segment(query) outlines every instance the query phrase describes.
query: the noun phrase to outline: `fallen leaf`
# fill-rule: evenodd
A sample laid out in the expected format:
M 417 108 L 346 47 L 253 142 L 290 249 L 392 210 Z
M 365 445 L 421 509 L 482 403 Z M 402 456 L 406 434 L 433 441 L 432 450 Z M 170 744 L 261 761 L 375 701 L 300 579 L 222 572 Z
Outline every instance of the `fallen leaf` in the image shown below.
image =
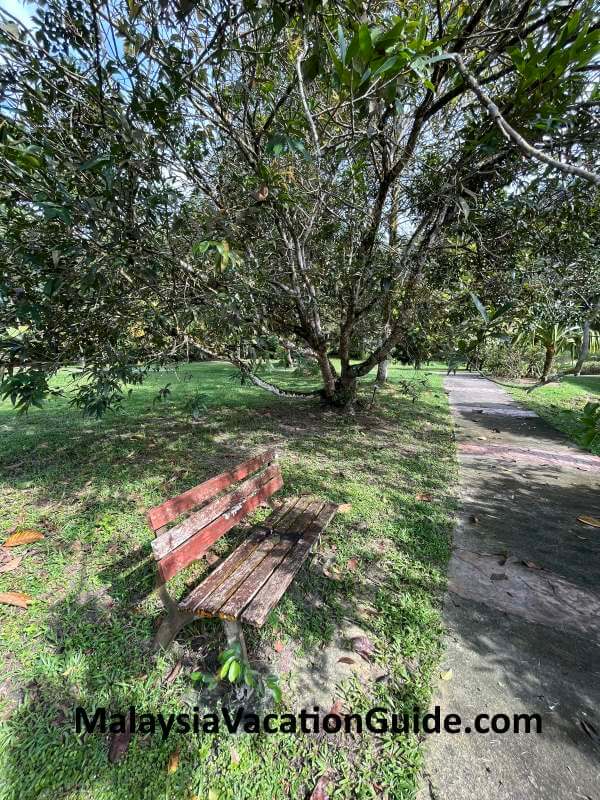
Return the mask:
M 359 636 L 352 640 L 353 649 L 357 653 L 366 661 L 370 661 L 370 657 L 374 654 L 375 650 L 374 646 L 370 640 L 365 636 Z
M 445 681 L 450 681 L 453 677 L 453 671 L 454 670 L 450 669 L 440 673 L 440 678 Z
M 274 649 L 277 653 L 281 653 L 282 652 L 284 648 L 284 644 L 279 640 L 277 640 L 274 645 Z
M 269 189 L 267 185 L 263 184 L 256 193 L 256 199 L 261 202 L 265 201 L 269 194 Z
M 352 558 L 347 561 L 346 566 L 349 571 L 354 572 L 358 567 L 359 562 L 357 558 Z
M 592 517 L 588 515 L 581 515 L 577 517 L 577 521 L 583 524 L 598 528 L 600 528 L 600 519 Z
M 230 750 L 231 762 L 232 766 L 238 766 L 240 762 L 240 758 L 239 754 L 235 748 L 231 747 L 230 746 Z
M 421 492 L 416 495 L 416 499 L 419 501 L 424 502 L 430 502 L 434 499 L 433 498 L 431 494 L 426 492 Z
M 310 797 L 310 800 L 329 800 L 329 796 L 326 791 L 327 786 L 329 782 L 329 778 L 325 776 L 321 776 L 318 781 Z
M 219 800 L 219 794 L 216 790 L 212 789 L 209 789 L 208 796 L 208 800 Z
M 206 561 L 209 566 L 212 566 L 221 560 L 219 556 L 214 553 L 210 551 L 208 551 L 205 555 Z
M 508 580 L 506 573 L 492 573 L 490 576 L 490 580 L 493 581 L 497 581 Z
M 12 559 L 0 565 L 0 573 L 8 572 L 13 571 L 18 567 L 23 559 L 23 556 L 12 558 Z
M 27 608 L 29 603 L 33 602 L 33 598 L 26 594 L 19 592 L 0 592 L 0 604 L 7 604 L 23 608 Z
M 44 539 L 44 534 L 37 530 L 33 529 L 23 529 L 10 536 L 4 543 L 4 547 L 13 547 L 38 541 Z
M 352 504 L 350 503 L 341 503 L 343 504 L 338 504 L 338 508 L 337 509 L 338 513 L 346 513 L 352 510 Z
M 178 770 L 180 756 L 179 751 L 174 751 L 171 755 L 169 759 L 167 770 L 168 773 L 174 773 Z
M 179 660 L 167 674 L 163 681 L 164 685 L 169 685 L 173 683 L 181 672 L 183 665 L 184 664 Z
M 357 663 L 352 659 L 348 657 L 345 656 L 338 659 L 338 663 L 353 664 Z
M 532 561 L 526 560 L 522 560 L 522 564 L 526 566 L 528 568 L 534 570 L 541 570 L 544 568 Z
M 336 571 L 325 568 L 323 570 L 323 574 L 328 578 L 332 580 L 337 581 L 341 580 L 341 575 Z
M 478 523 L 479 521 L 479 517 L 475 515 L 471 515 L 468 520 L 472 523 Z
M 343 702 L 339 699 L 335 699 L 333 704 L 328 713 L 330 714 L 341 715 L 343 712 Z

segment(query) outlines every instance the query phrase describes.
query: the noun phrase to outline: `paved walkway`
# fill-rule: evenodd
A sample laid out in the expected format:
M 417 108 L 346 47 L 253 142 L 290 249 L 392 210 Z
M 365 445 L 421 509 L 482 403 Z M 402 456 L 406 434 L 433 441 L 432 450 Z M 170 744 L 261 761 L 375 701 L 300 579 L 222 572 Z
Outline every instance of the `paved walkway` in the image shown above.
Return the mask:
M 542 734 L 443 734 L 429 736 L 426 749 L 426 774 L 419 800 L 459 800 L 478 797 L 493 800 L 600 800 L 600 530 L 575 521 L 581 513 L 600 518 L 600 459 L 576 448 L 532 412 L 521 407 L 500 387 L 475 375 L 461 374 L 445 379 L 454 416 L 460 465 L 460 510 L 449 571 L 449 590 L 443 611 L 448 632 L 443 670 L 452 669 L 452 680 L 440 681 L 434 703 L 440 704 L 442 713 L 459 713 L 466 725 L 479 713 L 539 713 L 542 718 Z

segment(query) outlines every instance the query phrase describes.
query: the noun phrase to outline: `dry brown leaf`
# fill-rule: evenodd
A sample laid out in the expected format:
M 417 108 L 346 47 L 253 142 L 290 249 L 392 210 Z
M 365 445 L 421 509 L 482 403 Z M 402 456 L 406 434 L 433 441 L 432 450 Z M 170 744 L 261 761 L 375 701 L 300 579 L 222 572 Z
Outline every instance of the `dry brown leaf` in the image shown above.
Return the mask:
M 232 766 L 238 766 L 240 762 L 240 757 L 238 752 L 235 748 L 231 747 L 230 746 L 230 750 L 231 762 Z
M 419 501 L 424 502 L 430 502 L 434 499 L 433 498 L 431 494 L 427 492 L 421 492 L 416 495 L 416 499 Z
M 326 790 L 327 786 L 330 782 L 328 776 L 321 776 L 318 781 L 310 797 L 310 800 L 329 800 L 329 796 Z
M 440 676 L 442 680 L 447 681 L 451 680 L 453 676 L 453 671 L 454 670 L 450 669 L 440 673 Z
M 179 751 L 174 751 L 170 756 L 167 769 L 168 773 L 174 773 L 178 770 L 180 757 Z
M 528 568 L 534 570 L 541 570 L 544 568 L 532 561 L 528 560 L 523 560 L 522 563 Z
M 184 664 L 179 660 L 167 674 L 163 682 L 165 685 L 169 685 L 173 683 L 181 672 L 183 665 Z
M 0 573 L 8 572 L 13 571 L 18 567 L 23 559 L 23 556 L 12 558 L 12 559 L 0 565 Z
M 0 604 L 7 604 L 23 608 L 27 608 L 28 604 L 33 602 L 33 598 L 25 593 L 19 592 L 0 592 Z
M 277 653 L 281 653 L 282 652 L 284 648 L 284 644 L 279 640 L 277 640 L 274 645 L 274 649 Z
M 44 534 L 37 530 L 33 529 L 23 529 L 10 536 L 3 544 L 4 547 L 13 547 L 38 541 L 44 539 Z
M 359 562 L 357 558 L 352 558 L 347 561 L 346 566 L 349 571 L 354 572 L 358 567 Z
M 345 656 L 338 659 L 338 663 L 353 664 L 357 663 L 351 658 Z
M 581 515 L 577 517 L 577 521 L 583 524 L 598 528 L 600 528 L 600 519 L 592 517 L 588 515 Z
M 268 186 L 263 184 L 256 193 L 256 198 L 259 202 L 263 202 L 267 199 L 269 194 L 269 190 Z
M 367 636 L 359 636 L 352 640 L 353 649 L 357 653 L 366 661 L 370 661 L 370 657 L 374 654 L 375 650 L 374 646 Z
M 340 573 L 334 570 L 330 570 L 326 568 L 323 569 L 323 574 L 328 578 L 332 580 L 337 581 L 341 580 L 341 576 Z
M 339 514 L 340 513 L 346 513 L 352 510 L 352 504 L 350 503 L 341 503 L 343 504 L 339 504 L 337 509 Z
M 343 712 L 343 702 L 339 699 L 335 699 L 333 704 L 328 713 L 340 716 Z
M 210 550 L 205 553 L 205 558 L 208 566 L 212 566 L 221 560 L 221 559 L 217 554 Z

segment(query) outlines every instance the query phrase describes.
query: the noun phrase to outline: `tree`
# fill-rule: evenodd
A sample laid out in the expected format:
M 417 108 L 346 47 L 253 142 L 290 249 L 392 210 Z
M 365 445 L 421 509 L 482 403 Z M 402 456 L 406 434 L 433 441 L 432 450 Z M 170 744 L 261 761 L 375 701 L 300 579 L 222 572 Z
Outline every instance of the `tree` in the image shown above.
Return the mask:
M 4 90 L 2 173 L 5 186 L 2 304 L 6 332 L 2 358 L 13 374 L 3 388 L 25 408 L 48 392 L 48 377 L 64 363 L 82 357 L 87 381 L 79 401 L 88 409 L 99 411 L 119 398 L 121 381 L 141 379 L 143 369 L 192 344 L 205 353 L 232 361 L 247 379 L 274 392 L 285 393 L 254 373 L 252 356 L 276 340 L 319 363 L 324 400 L 344 408 L 355 400 L 357 382 L 418 331 L 427 332 L 437 321 L 427 317 L 432 292 L 444 289 L 437 250 L 458 222 L 466 221 L 473 207 L 519 178 L 555 172 L 564 183 L 600 180 L 587 166 L 596 144 L 589 122 L 589 103 L 595 101 L 589 66 L 599 45 L 592 3 L 482 2 L 476 5 L 420 2 L 398 9 L 394 3 L 183 3 L 179 4 L 52 0 L 42 3 L 35 30 L 26 35 L 12 19 L 2 35 Z M 369 352 L 355 364 L 351 358 L 353 342 L 364 329 L 372 331 Z M 331 353 L 339 353 L 340 369 L 335 368 Z

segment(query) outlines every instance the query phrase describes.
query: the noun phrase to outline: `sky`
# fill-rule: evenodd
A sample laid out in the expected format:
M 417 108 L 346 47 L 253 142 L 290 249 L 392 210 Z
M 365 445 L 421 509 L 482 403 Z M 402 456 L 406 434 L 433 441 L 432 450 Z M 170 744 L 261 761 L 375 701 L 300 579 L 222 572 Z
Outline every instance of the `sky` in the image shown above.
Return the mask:
M 34 3 L 22 2 L 22 0 L 0 0 L 0 9 L 4 9 L 9 13 L 21 20 L 24 24 L 28 24 L 35 9 Z

